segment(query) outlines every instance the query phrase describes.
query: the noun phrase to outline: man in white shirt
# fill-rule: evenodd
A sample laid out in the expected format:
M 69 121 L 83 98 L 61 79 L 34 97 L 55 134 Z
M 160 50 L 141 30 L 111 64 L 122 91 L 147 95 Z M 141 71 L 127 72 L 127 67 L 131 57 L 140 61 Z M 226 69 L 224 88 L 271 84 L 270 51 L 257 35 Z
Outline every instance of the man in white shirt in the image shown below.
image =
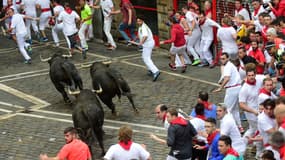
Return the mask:
M 24 10 L 25 11 L 25 15 L 33 17 L 34 17 L 38 16 L 36 14 L 36 0 L 22 0 L 22 2 L 21 6 Z M 38 40 L 40 37 L 39 30 L 37 25 L 37 21 L 29 20 L 27 19 L 25 22 L 27 30 L 28 41 L 31 45 L 32 44 L 31 33 L 31 24 L 33 29 L 33 30 L 37 36 Z
M 50 1 L 51 0 L 36 0 L 36 7 L 41 10 L 39 26 L 39 28 L 41 32 L 42 36 L 41 41 L 46 42 L 48 41 L 48 39 L 45 32 L 45 27 L 49 26 L 48 25 L 49 17 L 51 16 Z
M 226 90 L 225 96 L 224 98 L 224 102 L 227 107 L 227 111 L 232 114 L 235 120 L 238 127 L 242 130 L 242 128 L 240 118 L 238 102 L 238 96 L 241 86 L 241 82 L 240 75 L 238 71 L 236 66 L 230 61 L 229 56 L 227 53 L 222 53 L 220 60 L 221 60 L 222 65 L 224 65 L 224 71 L 222 74 L 222 78 L 223 80 L 220 86 L 220 87 L 213 91 L 214 92 L 218 92 L 222 90 L 224 87 Z
M 272 92 L 274 88 L 273 87 L 273 81 L 269 76 L 267 79 L 266 77 L 263 81 L 263 88 L 260 89 L 258 97 L 258 104 L 260 105 L 267 99 L 277 99 L 277 96 Z
M 104 26 L 103 28 L 108 41 L 108 44 L 111 44 L 108 47 L 109 50 L 113 50 L 117 47 L 115 43 L 111 33 L 110 34 L 111 29 L 111 25 L 113 18 L 111 12 L 114 11 L 114 5 L 112 1 L 113 0 L 100 0 L 100 6 L 102 10 L 104 18 Z M 98 8 L 100 7 L 95 5 L 94 8 Z M 97 4 L 99 0 L 96 0 L 95 4 Z
M 194 58 L 194 62 L 191 64 L 193 65 L 197 65 L 201 63 L 199 55 L 195 49 L 195 44 L 199 42 L 196 41 L 199 41 L 201 36 L 201 32 L 199 26 L 198 27 L 198 22 L 196 18 L 198 17 L 195 13 L 190 11 L 187 7 L 182 7 L 182 10 L 185 15 L 185 18 L 187 22 L 189 27 L 189 31 L 185 31 L 188 33 L 187 39 L 186 37 L 187 52 L 191 52 L 190 53 Z
M 258 115 L 258 129 L 263 140 L 263 143 L 264 147 L 270 146 L 269 145 L 269 138 L 272 133 L 276 131 L 277 131 L 277 126 L 273 111 L 274 111 L 275 105 L 275 101 L 271 99 L 268 99 L 263 102 L 264 109 L 262 113 Z
M 54 16 L 52 17 L 55 23 L 53 27 L 52 25 L 52 36 L 56 46 L 59 46 L 59 42 L 58 33 L 63 31 L 63 23 L 59 23 L 58 17 L 60 13 L 64 11 L 64 7 L 63 6 L 59 4 L 59 0 L 54 0 L 53 3 L 54 9 L 53 7 Z M 67 36 L 65 36 L 69 49 L 70 47 L 70 42 Z
M 24 63 L 27 64 L 31 64 L 31 57 L 30 57 L 25 49 L 25 48 L 29 50 L 30 46 L 29 44 L 25 42 L 25 37 L 27 33 L 27 30 L 24 23 L 24 18 L 32 19 L 34 18 L 26 16 L 16 13 L 14 13 L 14 9 L 10 8 L 9 8 L 7 12 L 7 14 L 11 17 L 12 17 L 10 28 L 7 30 L 10 32 L 14 32 L 16 35 L 16 39 L 18 47 L 21 53 L 25 59 Z
M 234 17 L 237 17 L 235 16 L 240 15 L 244 17 L 244 20 L 250 20 L 250 18 L 249 13 L 246 8 L 243 8 L 242 3 L 242 1 L 240 0 L 235 0 L 235 13 Z
M 255 68 L 246 67 L 246 78 L 245 82 L 242 87 L 239 94 L 239 104 L 241 109 L 245 111 L 245 115 L 249 126 L 248 130 L 245 132 L 244 136 L 245 140 L 247 140 L 255 134 L 257 130 L 257 117 L 259 113 L 258 97 L 259 91 L 261 88 L 263 83 L 263 79 L 266 77 L 263 75 L 256 75 L 256 68 L 254 67 Z M 259 146 L 263 144 L 257 142 L 256 144 L 255 144 L 257 147 L 256 158 L 260 152 L 261 147 Z
M 142 58 L 148 69 L 153 77 L 153 81 L 156 81 L 160 74 L 160 72 L 156 66 L 154 64 L 151 58 L 152 50 L 153 49 L 155 44 L 152 33 L 150 29 L 145 23 L 143 19 L 144 18 L 139 17 L 138 19 L 137 17 L 137 24 L 139 25 L 138 32 L 138 36 L 140 41 L 138 45 L 143 47 Z M 135 43 L 137 42 L 131 41 L 131 43 Z
M 210 68 L 212 68 L 214 67 L 213 58 L 212 54 L 210 50 L 210 47 L 212 43 L 214 38 L 213 27 L 215 27 L 220 28 L 221 26 L 217 23 L 211 19 L 206 17 L 204 12 L 201 12 L 199 15 L 199 25 L 202 32 L 201 39 L 200 47 L 201 51 L 200 56 L 201 59 L 205 59 L 210 65 Z
M 69 3 L 65 3 L 64 8 L 66 9 L 60 13 L 58 17 L 58 22 L 61 23 L 62 21 L 63 25 L 63 31 L 64 35 L 68 37 L 70 44 L 70 54 L 72 55 L 75 47 L 80 48 L 78 49 L 82 51 L 82 55 L 85 60 L 86 58 L 86 50 L 85 50 L 78 46 L 78 30 L 75 23 L 80 21 L 80 18 L 78 14 L 70 8 Z
M 227 107 L 223 105 L 218 105 L 217 112 L 217 117 L 220 121 L 220 132 L 221 136 L 224 135 L 229 136 L 232 140 L 232 146 L 240 155 L 244 155 L 246 149 L 246 145 L 243 138 L 242 138 L 237 126 L 236 125 L 235 121 L 230 113 L 227 112 Z
M 152 159 L 149 152 L 145 149 L 145 145 L 136 143 L 132 141 L 132 136 L 133 132 L 131 128 L 128 126 L 123 126 L 119 129 L 118 138 L 119 142 L 118 143 L 111 146 L 108 150 L 104 157 L 104 160 L 130 160 L 134 159 L 145 160 L 150 160 Z
M 222 45 L 222 52 L 225 52 L 229 54 L 231 60 L 232 59 L 237 59 L 238 47 L 236 41 L 237 37 L 237 33 L 235 29 L 231 26 L 231 19 L 228 17 L 223 17 L 221 23 L 222 21 L 222 27 L 218 29 L 217 36 L 220 41 L 221 41 Z

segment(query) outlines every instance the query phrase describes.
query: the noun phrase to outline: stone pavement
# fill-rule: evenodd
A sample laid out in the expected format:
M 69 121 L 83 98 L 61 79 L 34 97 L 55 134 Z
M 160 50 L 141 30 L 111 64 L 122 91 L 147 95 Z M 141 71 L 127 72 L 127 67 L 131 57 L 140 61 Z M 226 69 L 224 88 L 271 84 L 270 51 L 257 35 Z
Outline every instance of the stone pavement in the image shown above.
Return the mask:
M 40 61 L 40 53 L 44 57 L 50 56 L 56 52 L 60 52 L 67 53 L 65 41 L 61 41 L 61 47 L 55 48 L 52 42 L 44 43 L 33 42 L 32 65 L 23 64 L 23 58 L 16 49 L 12 41 L 0 36 L 0 103 L 0 159 L 17 160 L 28 160 L 38 159 L 39 153 L 48 153 L 48 155 L 55 156 L 57 152 L 64 143 L 63 130 L 68 126 L 72 126 L 71 116 L 72 106 L 64 104 L 61 96 L 55 89 L 48 76 L 49 64 Z M 165 132 L 160 121 L 156 120 L 153 108 L 160 103 L 164 103 L 172 107 L 180 108 L 187 112 L 191 111 L 196 102 L 197 93 L 201 90 L 210 92 L 217 87 L 216 83 L 219 77 L 219 68 L 209 69 L 189 66 L 185 74 L 181 74 L 179 70 L 174 72 L 169 69 L 168 65 L 169 61 L 166 50 L 156 49 L 153 54 L 153 60 L 162 73 L 157 82 L 152 82 L 142 61 L 141 54 L 134 46 L 128 47 L 122 44 L 118 44 L 118 49 L 114 51 L 107 51 L 102 43 L 92 42 L 89 45 L 89 49 L 86 60 L 82 59 L 80 53 L 77 53 L 69 60 L 75 63 L 83 80 L 84 88 L 91 88 L 91 81 L 89 69 L 81 68 L 81 64 L 104 59 L 111 58 L 113 62 L 110 67 L 120 71 L 128 82 L 135 96 L 134 101 L 140 112 L 139 115 L 134 114 L 130 105 L 126 97 L 122 97 L 120 103 L 115 97 L 114 99 L 119 115 L 115 117 L 111 115 L 111 111 L 103 104 L 106 119 L 104 125 L 105 134 L 104 141 L 106 149 L 112 144 L 117 143 L 117 129 L 124 124 L 130 124 L 135 131 L 134 140 L 137 142 L 146 144 L 147 148 L 150 152 L 154 160 L 164 160 L 168 152 L 169 148 L 155 142 L 149 138 L 149 133 L 155 133 L 165 138 Z M 210 100 L 215 103 L 223 102 L 224 92 L 215 94 L 210 93 Z M 27 113 L 23 112 L 26 108 L 30 108 L 32 112 Z M 96 149 L 96 159 L 101 151 Z

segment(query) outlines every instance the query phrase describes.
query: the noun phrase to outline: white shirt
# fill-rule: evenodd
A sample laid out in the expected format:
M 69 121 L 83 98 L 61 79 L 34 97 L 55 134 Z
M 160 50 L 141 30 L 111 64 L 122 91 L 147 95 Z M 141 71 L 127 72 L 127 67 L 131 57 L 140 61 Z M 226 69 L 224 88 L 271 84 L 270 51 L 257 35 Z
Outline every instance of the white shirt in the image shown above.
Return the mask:
M 232 62 L 228 61 L 224 67 L 224 71 L 222 77 L 229 76 L 230 78 L 228 82 L 225 86 L 226 87 L 228 87 L 236 85 L 241 83 L 240 75 L 237 69 L 237 68 Z
M 254 85 L 250 85 L 246 83 L 244 83 L 240 91 L 239 96 L 239 102 L 243 102 L 244 103 L 249 107 L 253 109 L 258 110 L 258 105 L 259 107 L 258 100 L 259 90 L 262 88 L 263 84 L 263 79 L 266 77 L 263 75 L 256 75 L 256 84 Z M 245 114 L 248 120 L 250 120 L 257 121 L 257 117 L 254 113 L 246 112 L 245 110 Z
M 3 3 L 3 7 L 7 6 L 8 5 L 7 1 L 9 0 L 3 0 L 2 5 Z M 16 0 L 12 0 L 12 4 L 15 5 L 16 4 Z
M 36 4 L 39 4 L 41 8 L 41 9 L 50 8 L 50 0 L 36 0 Z
M 16 13 L 12 16 L 11 25 L 11 29 L 12 27 L 14 31 L 15 29 L 16 36 L 20 35 L 22 36 L 27 34 L 27 30 L 24 22 L 24 15 L 23 15 Z
M 252 13 L 252 16 L 251 16 L 253 20 L 258 20 L 258 17 L 260 13 L 265 12 L 265 10 L 263 6 L 261 5 L 257 13 L 258 14 L 254 14 L 254 10 Z
M 58 5 L 53 8 L 54 14 L 58 14 L 59 17 L 59 15 L 60 13 L 64 11 L 64 7 L 60 5 Z M 58 23 L 58 17 L 56 19 L 56 23 Z
M 244 153 L 246 146 L 244 140 L 243 140 L 236 124 L 235 121 L 230 113 L 228 113 L 222 118 L 220 126 L 220 134 L 222 135 L 226 135 L 230 137 L 232 141 L 232 146 L 236 151 L 240 153 Z
M 154 46 L 154 42 L 152 33 L 149 27 L 144 23 L 138 28 L 138 36 L 140 40 L 140 42 L 143 38 L 143 37 L 147 36 L 147 38 L 143 44 L 141 45 L 144 47 L 152 47 Z
M 238 47 L 236 43 L 236 41 L 233 37 L 234 34 L 236 34 L 236 30 L 232 27 L 222 27 L 218 29 L 217 36 L 221 41 L 222 43 L 222 48 L 223 52 L 233 53 L 233 51 L 236 51 L 237 54 L 238 48 Z
M 275 160 L 280 160 L 280 155 L 279 151 L 272 148 L 272 146 L 269 146 L 264 149 L 265 150 L 271 150 L 273 152 Z
M 31 15 L 36 14 L 36 0 L 22 0 L 22 5 L 24 5 L 24 9 L 27 15 Z
M 248 13 L 247 9 L 243 8 L 242 9 L 238 11 L 239 10 L 235 10 L 235 17 L 238 15 L 240 15 L 244 17 L 244 20 L 250 20 L 249 11 Z
M 112 145 L 108 150 L 104 157 L 105 159 L 110 160 L 133 160 L 131 159 L 140 160 L 146 160 L 150 157 L 150 153 L 144 149 L 141 145 L 133 142 L 130 148 L 130 150 L 126 150 L 122 148 L 119 144 Z
M 277 125 L 275 119 L 273 118 L 271 118 L 263 112 L 262 113 L 258 115 L 258 129 L 260 133 L 261 137 L 263 137 L 263 143 L 264 145 L 269 143 L 269 139 L 270 135 L 265 131 L 267 131 L 273 128 L 276 128 Z
M 100 3 L 100 4 L 103 14 L 104 17 L 109 17 L 110 16 L 110 12 L 111 12 L 113 7 L 114 7 L 112 0 L 101 0 Z
M 211 19 L 210 18 L 206 18 L 205 22 L 200 27 L 202 31 L 201 40 L 207 40 L 212 41 L 214 38 L 213 31 L 213 27 L 215 27 L 220 28 L 221 26 L 217 23 Z
M 60 21 L 62 21 L 63 25 L 63 31 L 66 36 L 69 36 L 75 34 L 78 30 L 76 26 L 76 22 L 75 24 L 76 19 L 80 19 L 79 15 L 74 11 L 71 12 L 71 14 L 69 14 L 65 11 L 64 11 L 59 14 L 58 19 Z
M 193 119 L 189 120 L 190 122 L 193 126 L 197 132 L 205 132 L 205 121 L 199 118 L 195 118 L 195 116 Z M 197 135 L 197 139 L 200 141 L 207 142 L 207 138 L 203 137 L 204 136 Z
M 264 101 L 268 99 L 273 99 L 271 100 L 277 99 L 277 96 L 272 92 L 271 91 L 271 95 L 268 95 L 264 93 L 259 93 L 258 98 L 258 103 L 259 105 L 264 102 Z
M 197 15 L 196 14 L 189 11 L 187 11 L 185 15 L 185 17 L 186 21 L 191 29 L 192 25 L 192 21 L 195 21 L 195 25 L 193 29 L 192 27 L 193 31 L 195 29 L 199 29 L 198 26 Z

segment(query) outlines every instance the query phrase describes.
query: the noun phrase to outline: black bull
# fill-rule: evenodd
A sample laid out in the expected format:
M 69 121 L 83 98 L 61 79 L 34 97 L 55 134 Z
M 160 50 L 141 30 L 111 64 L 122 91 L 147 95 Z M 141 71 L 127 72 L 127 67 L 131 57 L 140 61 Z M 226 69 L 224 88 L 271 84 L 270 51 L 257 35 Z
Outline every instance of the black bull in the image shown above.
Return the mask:
M 101 62 L 94 62 L 91 67 L 90 69 L 90 73 L 92 78 L 92 81 L 93 89 L 98 90 L 100 90 L 100 86 L 102 88 L 103 92 L 98 94 L 98 95 L 102 102 L 110 108 L 112 112 L 112 114 L 116 114 L 115 106 L 113 102 L 112 103 L 112 98 L 116 96 L 116 94 L 120 100 L 121 96 L 122 95 L 126 95 L 133 107 L 134 111 L 138 113 L 138 111 L 134 104 L 134 102 L 132 96 L 130 87 L 119 72 L 113 69 L 109 68 L 109 65 L 106 65 Z
M 48 62 L 50 65 L 50 73 L 49 71 L 50 78 L 56 89 L 62 94 L 63 98 L 66 103 L 70 103 L 71 101 L 68 96 L 64 88 L 65 86 L 69 86 L 71 91 L 73 91 L 78 88 L 81 90 L 83 89 L 83 85 L 82 80 L 75 66 L 65 58 L 60 55 L 56 54 L 54 54 L 48 61 Z
M 95 137 L 96 137 L 102 150 L 102 155 L 106 154 L 105 153 L 103 142 L 103 130 L 104 116 L 104 112 L 102 107 L 95 93 L 94 93 L 90 90 L 85 89 L 80 91 L 80 93 L 77 97 L 76 103 L 73 112 L 72 117 L 74 125 L 74 127 L 78 130 L 80 138 L 88 145 L 91 151 L 92 151 L 92 144 L 94 144 Z

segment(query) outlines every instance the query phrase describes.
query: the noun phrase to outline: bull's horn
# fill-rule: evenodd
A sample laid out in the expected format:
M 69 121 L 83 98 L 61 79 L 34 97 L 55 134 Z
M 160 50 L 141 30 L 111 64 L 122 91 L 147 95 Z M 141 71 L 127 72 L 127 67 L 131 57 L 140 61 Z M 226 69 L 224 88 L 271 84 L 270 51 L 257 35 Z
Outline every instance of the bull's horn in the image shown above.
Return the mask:
M 92 92 L 96 92 L 97 94 L 102 93 L 103 90 L 102 89 L 101 85 L 99 83 L 99 90 L 94 90 L 93 88 Z
M 84 68 L 88 68 L 92 66 L 92 64 L 81 64 L 81 67 Z
M 111 60 L 107 61 L 103 61 L 102 63 L 106 65 L 109 64 L 113 63 L 112 62 Z
M 73 56 L 71 54 L 67 55 L 63 54 L 62 57 L 67 58 L 69 58 Z
M 51 58 L 51 57 L 44 59 L 42 57 L 40 53 L 40 58 L 42 62 L 46 62 L 50 60 Z
M 71 91 L 69 87 L 68 89 L 68 93 L 71 95 L 76 95 L 80 93 L 80 90 L 76 91 Z

